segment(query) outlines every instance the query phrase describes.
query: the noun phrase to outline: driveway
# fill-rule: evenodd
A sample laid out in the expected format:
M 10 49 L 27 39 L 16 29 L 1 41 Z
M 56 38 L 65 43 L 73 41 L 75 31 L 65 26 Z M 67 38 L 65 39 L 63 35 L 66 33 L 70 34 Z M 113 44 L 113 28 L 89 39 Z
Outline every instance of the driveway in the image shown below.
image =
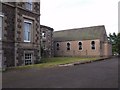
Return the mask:
M 106 60 L 102 61 L 99 61 L 91 63 L 83 64 L 74 66 L 64 67 L 58 67 L 42 69 L 36 68 L 30 69 L 28 70 L 10 71 L 3 73 L 3 88 L 117 88 L 118 86 L 118 58 L 113 58 L 111 59 Z

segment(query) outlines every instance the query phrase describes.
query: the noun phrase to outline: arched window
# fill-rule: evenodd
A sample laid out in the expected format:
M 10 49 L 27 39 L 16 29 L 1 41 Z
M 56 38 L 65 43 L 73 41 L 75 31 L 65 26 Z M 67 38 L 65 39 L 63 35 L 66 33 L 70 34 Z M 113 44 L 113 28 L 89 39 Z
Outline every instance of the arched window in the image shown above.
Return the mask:
M 58 42 L 56 45 L 57 46 L 57 50 L 61 49 L 60 48 L 60 46 Z
M 42 33 L 42 37 L 45 38 L 46 36 L 46 32 L 44 30 Z
M 79 46 L 79 50 L 82 50 L 82 42 L 79 42 L 78 44 Z
M 67 50 L 70 50 L 70 43 L 67 43 Z
M 95 50 L 95 41 L 92 41 L 91 44 L 91 49 L 94 50 Z

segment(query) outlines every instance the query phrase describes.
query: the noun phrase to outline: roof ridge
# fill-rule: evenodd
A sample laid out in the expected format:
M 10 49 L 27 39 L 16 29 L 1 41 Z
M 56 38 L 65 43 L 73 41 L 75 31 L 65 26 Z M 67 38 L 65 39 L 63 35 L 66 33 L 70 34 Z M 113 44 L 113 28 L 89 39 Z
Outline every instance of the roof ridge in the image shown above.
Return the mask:
M 87 27 L 77 28 L 68 29 L 56 31 L 53 32 L 61 32 L 70 30 L 74 30 L 85 29 L 89 28 L 102 27 L 106 27 L 103 25 L 100 25 L 96 26 L 91 26 Z
M 40 23 L 40 28 L 47 28 L 51 30 L 55 30 L 54 29 L 48 26 L 44 25 L 41 25 Z

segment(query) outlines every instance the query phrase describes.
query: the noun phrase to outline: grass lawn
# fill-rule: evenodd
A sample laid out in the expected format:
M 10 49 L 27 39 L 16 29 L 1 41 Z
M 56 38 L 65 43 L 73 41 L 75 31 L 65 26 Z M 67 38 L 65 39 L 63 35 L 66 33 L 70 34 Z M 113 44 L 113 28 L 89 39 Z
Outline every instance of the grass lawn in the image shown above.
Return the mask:
M 53 67 L 57 66 L 61 64 L 67 64 L 77 62 L 89 61 L 93 60 L 91 61 L 96 60 L 100 58 L 87 58 L 73 57 L 54 57 L 52 58 L 43 58 L 41 61 L 41 63 L 37 64 L 22 66 L 21 66 L 10 68 L 8 69 L 22 69 L 35 68 L 44 68 Z
M 82 61 L 80 62 L 85 61 L 95 60 L 99 58 L 87 58 L 73 57 L 56 57 L 52 58 L 46 58 L 42 59 L 41 63 L 42 61 L 42 65 L 49 66 L 54 66 L 62 64 L 67 64 L 77 62 L 78 62 Z M 40 65 L 39 63 L 38 67 Z

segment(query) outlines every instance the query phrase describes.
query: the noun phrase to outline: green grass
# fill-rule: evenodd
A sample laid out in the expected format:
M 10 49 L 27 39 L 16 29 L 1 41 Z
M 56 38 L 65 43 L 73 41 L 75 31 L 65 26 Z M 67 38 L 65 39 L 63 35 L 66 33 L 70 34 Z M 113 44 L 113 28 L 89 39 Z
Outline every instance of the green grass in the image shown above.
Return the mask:
M 98 58 L 87 58 L 73 57 L 56 57 L 52 58 L 46 58 L 42 59 L 41 63 L 42 61 L 42 64 L 57 65 L 62 64 L 66 64 L 80 61 L 85 61 L 96 60 Z
M 53 67 L 57 66 L 61 64 L 67 64 L 77 62 L 89 61 L 93 60 L 91 61 L 96 60 L 100 58 L 87 58 L 73 57 L 54 57 L 52 58 L 43 58 L 41 61 L 41 63 L 37 64 L 23 66 L 13 67 L 14 68 L 9 68 L 9 70 L 12 69 L 12 70 L 15 69 L 24 69 L 37 68 L 46 68 Z

